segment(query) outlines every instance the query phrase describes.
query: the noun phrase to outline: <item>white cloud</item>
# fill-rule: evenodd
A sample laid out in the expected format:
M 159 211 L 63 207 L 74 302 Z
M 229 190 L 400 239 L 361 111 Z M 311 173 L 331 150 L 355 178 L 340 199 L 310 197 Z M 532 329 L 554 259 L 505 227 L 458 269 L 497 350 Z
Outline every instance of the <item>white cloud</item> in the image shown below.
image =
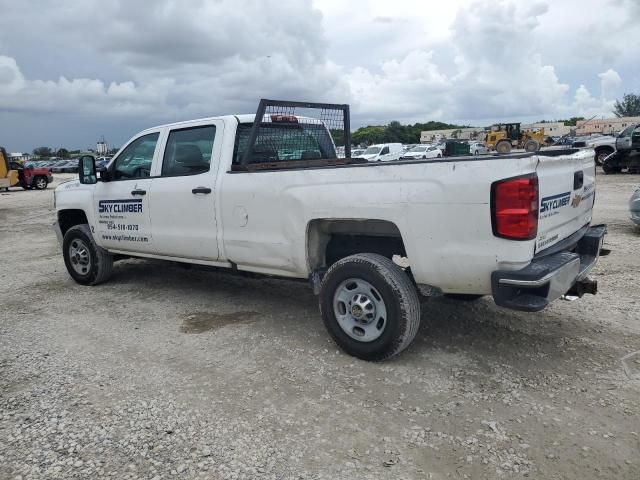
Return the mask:
M 520 2 L 512 0 L 453 0 L 426 4 L 417 0 L 353 0 L 261 0 L 161 0 L 151 3 L 140 0 L 69 0 L 64 3 L 0 0 L 0 125 L 21 136 L 10 115 L 64 115 L 72 122 L 84 122 L 93 116 L 102 119 L 106 135 L 110 126 L 150 124 L 213 114 L 252 112 L 260 97 L 351 102 L 354 125 L 435 119 L 481 124 L 503 119 L 558 118 L 580 115 L 609 114 L 613 100 L 638 82 L 633 42 L 640 41 L 640 30 L 628 19 L 638 7 L 636 0 L 581 0 Z M 52 131 L 72 135 L 74 128 L 52 122 Z
M 608 69 L 607 71 L 599 74 L 598 77 L 600 78 L 602 95 L 603 98 L 610 98 L 615 97 L 619 89 L 622 84 L 622 80 L 620 76 L 616 71 L 612 69 Z

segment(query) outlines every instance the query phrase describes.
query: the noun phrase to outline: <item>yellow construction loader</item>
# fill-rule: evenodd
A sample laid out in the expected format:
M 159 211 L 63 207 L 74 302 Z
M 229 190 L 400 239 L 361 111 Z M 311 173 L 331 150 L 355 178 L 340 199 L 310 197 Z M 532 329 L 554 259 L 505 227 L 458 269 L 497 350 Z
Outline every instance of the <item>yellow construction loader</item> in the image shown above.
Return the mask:
M 10 168 L 9 158 L 4 148 L 0 146 L 0 189 L 5 188 L 3 189 L 8 190 L 10 186 L 16 185 L 19 181 L 19 172 Z
M 512 148 L 522 148 L 528 152 L 533 152 L 538 151 L 543 143 L 545 143 L 545 137 L 544 128 L 537 130 L 527 130 L 521 131 L 521 123 L 509 123 L 507 124 L 497 124 L 492 126 L 490 131 L 485 138 L 485 143 L 488 149 L 504 154 L 510 153 Z

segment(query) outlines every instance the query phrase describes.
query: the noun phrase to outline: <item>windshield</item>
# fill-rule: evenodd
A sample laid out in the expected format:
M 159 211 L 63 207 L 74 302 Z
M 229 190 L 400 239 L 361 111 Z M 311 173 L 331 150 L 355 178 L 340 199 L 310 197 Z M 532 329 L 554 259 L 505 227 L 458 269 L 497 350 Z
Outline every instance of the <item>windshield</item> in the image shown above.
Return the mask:
M 630 137 L 634 129 L 634 125 L 632 125 L 623 130 L 619 135 L 620 138 L 629 137 Z
M 368 147 L 364 152 L 365 155 L 370 155 L 377 154 L 381 151 L 380 147 L 375 147 L 371 146 L 373 147 Z
M 427 147 L 423 146 L 417 146 L 409 150 L 409 152 L 425 152 L 427 149 Z

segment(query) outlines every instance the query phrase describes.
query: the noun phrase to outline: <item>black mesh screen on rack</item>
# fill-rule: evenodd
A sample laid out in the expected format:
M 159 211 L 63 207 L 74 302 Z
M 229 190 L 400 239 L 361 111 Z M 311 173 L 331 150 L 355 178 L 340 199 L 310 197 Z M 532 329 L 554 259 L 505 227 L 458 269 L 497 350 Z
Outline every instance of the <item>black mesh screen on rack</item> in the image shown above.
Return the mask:
M 344 163 L 350 156 L 350 145 L 351 141 L 349 111 L 349 105 L 269 100 L 262 99 L 252 125 L 240 124 L 237 131 L 233 165 L 239 169 L 270 168 L 281 168 L 289 166 L 320 165 L 328 165 L 334 163 Z M 341 150 L 339 156 L 336 147 Z

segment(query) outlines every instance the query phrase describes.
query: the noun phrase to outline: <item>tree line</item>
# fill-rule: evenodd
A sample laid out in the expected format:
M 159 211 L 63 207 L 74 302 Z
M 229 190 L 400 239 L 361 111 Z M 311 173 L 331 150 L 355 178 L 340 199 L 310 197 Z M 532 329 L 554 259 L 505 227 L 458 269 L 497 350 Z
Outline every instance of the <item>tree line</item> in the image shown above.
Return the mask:
M 353 145 L 367 145 L 384 143 L 420 144 L 421 131 L 469 128 L 464 126 L 435 121 L 431 121 L 424 123 L 419 123 L 404 125 L 397 121 L 393 121 L 386 125 L 368 126 L 359 128 L 351 134 Z M 334 142 L 338 146 L 344 146 L 344 137 L 343 130 L 331 130 Z

